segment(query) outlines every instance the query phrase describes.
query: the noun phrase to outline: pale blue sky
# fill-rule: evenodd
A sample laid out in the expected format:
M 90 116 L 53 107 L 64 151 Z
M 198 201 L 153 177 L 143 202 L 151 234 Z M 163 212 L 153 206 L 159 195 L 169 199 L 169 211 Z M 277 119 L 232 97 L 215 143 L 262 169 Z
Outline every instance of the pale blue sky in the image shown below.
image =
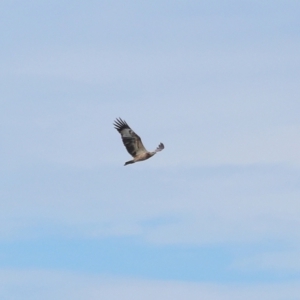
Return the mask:
M 233 300 L 238 299 L 300 299 L 300 117 L 299 85 L 300 75 L 300 1 L 178 1 L 5 1 L 0 1 L 0 92 L 1 146 L 0 165 L 0 298 L 10 300 L 61 299 L 65 300 L 108 299 L 175 299 Z M 161 141 L 166 149 L 148 161 L 124 167 L 124 162 L 130 158 L 112 124 L 116 117 L 122 117 L 142 138 L 147 150 L 154 150 Z

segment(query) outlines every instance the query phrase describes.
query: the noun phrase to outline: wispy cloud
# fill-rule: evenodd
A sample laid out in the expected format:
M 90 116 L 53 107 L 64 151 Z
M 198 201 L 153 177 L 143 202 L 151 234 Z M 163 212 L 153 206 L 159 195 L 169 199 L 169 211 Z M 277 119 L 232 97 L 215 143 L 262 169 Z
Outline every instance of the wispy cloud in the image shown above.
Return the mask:
M 189 283 L 177 281 L 156 281 L 120 278 L 111 278 L 80 274 L 71 274 L 67 272 L 55 271 L 33 270 L 1 270 L 0 275 L 1 280 L 0 287 L 0 294 L 3 299 L 12 299 L 16 300 L 30 299 L 34 300 L 43 299 L 47 300 L 58 299 L 72 300 L 91 299 L 128 299 L 133 300 L 142 298 L 146 300 L 155 299 L 167 299 L 167 298 L 179 300 L 188 299 L 197 299 L 201 298 L 210 300 L 215 300 L 264 299 L 280 300 L 287 299 L 297 299 L 300 292 L 299 282 L 277 284 L 241 285 L 224 285 L 209 283 Z
M 268 236 L 289 240 L 298 238 L 299 192 L 297 185 L 299 174 L 297 169 L 292 170 L 284 167 L 259 166 L 247 167 L 212 167 L 163 171 L 147 169 L 141 165 L 133 169 L 120 169 L 107 167 L 102 169 L 83 171 L 77 168 L 67 168 L 62 166 L 56 169 L 45 166 L 44 170 L 36 168 L 25 170 L 27 179 L 21 174 L 6 178 L 7 187 L 2 192 L 3 199 L 8 199 L 2 209 L 2 229 L 10 226 L 12 218 L 24 220 L 19 223 L 23 231 L 27 224 L 30 228 L 34 222 L 39 228 L 41 220 L 54 228 L 59 224 L 60 232 L 67 231 L 70 225 L 78 233 L 85 236 L 130 235 L 143 236 L 146 240 L 158 243 L 178 243 L 199 244 L 215 242 L 258 241 Z M 165 218 L 169 221 L 152 226 L 147 222 L 159 218 Z M 49 176 L 53 179 L 48 181 Z M 9 219 L 4 217 L 10 215 Z
M 249 257 L 237 260 L 232 267 L 245 271 L 243 272 L 264 271 L 281 272 L 281 274 L 288 273 L 293 273 L 298 274 L 300 270 L 300 255 L 299 244 L 297 249 L 290 250 L 290 249 L 286 250 L 265 252 L 254 255 L 250 255 Z

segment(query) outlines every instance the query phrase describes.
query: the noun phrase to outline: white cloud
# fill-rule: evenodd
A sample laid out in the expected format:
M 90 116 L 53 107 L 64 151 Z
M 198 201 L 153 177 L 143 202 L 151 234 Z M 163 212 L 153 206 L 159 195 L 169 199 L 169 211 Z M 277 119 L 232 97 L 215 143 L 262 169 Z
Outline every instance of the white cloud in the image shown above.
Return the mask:
M 232 266 L 233 268 L 242 270 L 245 272 L 250 272 L 254 270 L 257 271 L 264 271 L 281 272 L 281 273 L 285 272 L 289 272 L 290 275 L 294 272 L 298 274 L 300 269 L 300 250 L 284 250 L 280 251 L 276 250 L 278 251 L 263 252 L 255 255 L 251 255 L 246 258 L 241 259 L 237 259 Z
M 111 236 L 135 236 L 152 243 L 165 244 L 194 244 L 259 242 L 265 239 L 278 239 L 288 242 L 299 240 L 299 217 L 300 211 L 298 181 L 299 175 L 297 169 L 270 166 L 197 168 L 191 169 L 174 168 L 168 171 L 160 169 L 151 170 L 140 165 L 135 168 L 109 168 L 94 170 L 84 170 L 76 168 L 67 169 L 63 167 L 56 169 L 47 168 L 43 171 L 39 168 L 24 171 L 28 178 L 18 182 L 18 178 L 23 178 L 24 174 L 13 176 L 8 181 L 11 186 L 2 191 L 1 229 L 3 235 L 12 237 L 38 235 L 42 232 L 52 232 L 63 235 L 98 237 Z
M 135 19 L 148 29 L 147 38 L 132 44 L 129 39 L 120 43 L 118 34 L 113 41 L 97 35 L 92 43 L 50 43 L 22 48 L 22 52 L 7 52 L 0 72 L 4 83 L 1 135 L 2 144 L 0 161 L 2 169 L 17 173 L 26 170 L 9 183 L 16 188 L 2 191 L 3 206 L 1 222 L 3 235 L 43 224 L 58 226 L 62 232 L 74 232 L 92 236 L 115 235 L 141 235 L 148 241 L 162 243 L 204 243 L 225 241 L 258 240 L 266 236 L 298 239 L 299 189 L 276 191 L 277 180 L 266 192 L 263 188 L 272 178 L 265 180 L 263 172 L 243 177 L 228 174 L 227 178 L 206 177 L 185 179 L 172 177 L 173 171 L 197 167 L 196 176 L 203 166 L 214 167 L 233 165 L 246 167 L 255 164 L 286 164 L 299 167 L 300 140 L 299 107 L 299 42 L 285 34 L 291 26 L 270 35 L 262 13 L 254 23 L 252 18 L 257 12 L 240 7 L 242 15 L 227 10 L 224 15 L 213 6 L 208 9 L 215 14 L 201 18 L 189 16 L 194 11 L 188 6 L 183 16 L 180 4 L 168 15 L 163 4 L 158 24 L 150 15 L 144 14 L 151 21 L 144 23 L 142 18 Z M 128 157 L 118 134 L 112 127 L 113 118 L 122 116 L 142 137 L 147 148 L 154 149 L 159 142 L 164 142 L 167 149 L 150 160 L 124 169 L 123 164 Z M 69 173 L 60 178 L 68 188 L 59 185 L 56 180 L 60 172 L 49 174 L 45 180 L 49 186 L 34 178 L 35 185 L 25 180 L 32 172 L 44 175 L 43 168 L 50 165 L 65 170 L 81 168 L 80 172 L 92 171 L 89 181 L 96 180 L 98 185 L 81 184 L 86 175 L 74 179 Z M 132 10 L 146 12 L 145 7 L 133 5 L 126 7 L 127 16 L 113 6 L 104 8 L 113 16 L 117 13 L 131 20 Z M 285 15 L 279 20 L 273 5 L 269 24 L 286 24 L 292 6 L 282 5 Z M 160 218 L 174 219 L 155 228 L 144 224 Z M 125 36 L 130 37 L 129 33 L 145 38 L 129 21 Z M 122 176 L 105 181 L 108 172 Z M 103 20 L 87 7 L 92 19 Z M 120 29 L 116 24 L 106 33 L 115 33 Z M 263 32 L 268 37 L 264 40 L 254 34 Z M 252 33 L 245 41 L 241 32 Z M 82 23 L 86 29 L 97 23 Z M 106 16 L 104 22 L 111 22 L 110 16 L 101 11 Z M 167 169 L 158 181 L 154 179 Z M 224 42 L 224 34 L 232 39 Z M 154 170 L 156 175 L 146 176 Z M 74 21 L 79 14 L 76 9 Z
M 28 270 L 2 270 L 0 273 L 0 295 L 2 299 L 13 300 L 38 300 L 42 299 L 47 300 L 57 299 L 70 300 L 89 300 L 104 299 L 115 300 L 120 299 L 127 300 L 138 300 L 142 299 L 149 300 L 156 299 L 161 300 L 166 299 L 183 300 L 187 299 L 226 300 L 238 300 L 243 299 L 248 300 L 258 299 L 275 300 L 298 299 L 300 292 L 300 282 L 276 284 L 254 284 L 250 285 L 199 283 L 194 283 L 175 281 L 159 281 L 132 279 L 114 278 L 108 278 L 104 276 L 95 276 L 84 274 L 77 274 L 58 271 Z
M 206 104 L 190 103 L 190 107 L 186 107 L 181 103 L 169 103 L 163 98 L 162 103 L 153 105 L 146 102 L 144 110 L 140 104 L 130 103 L 117 104 L 97 103 L 76 103 L 63 107 L 53 104 L 47 112 L 41 103 L 36 105 L 34 111 L 23 104 L 16 108 L 8 110 L 3 116 L 2 120 L 5 125 L 2 129 L 1 137 L 3 141 L 3 154 L 1 158 L 3 165 L 8 166 L 21 164 L 25 161 L 30 162 L 42 161 L 52 163 L 59 163 L 82 167 L 93 168 L 109 164 L 122 165 L 128 156 L 119 136 L 112 126 L 114 118 L 120 116 L 124 118 L 143 139 L 146 146 L 149 150 L 155 149 L 159 142 L 164 142 L 166 147 L 165 151 L 151 159 L 151 164 L 143 163 L 144 167 L 196 166 L 205 166 L 228 164 L 241 165 L 264 163 L 288 163 L 292 165 L 299 165 L 300 139 L 300 125 L 295 122 L 289 125 L 284 121 L 280 124 L 267 124 L 268 120 L 264 121 L 264 118 L 259 118 L 253 124 L 248 114 L 241 108 L 238 112 L 245 118 L 245 122 L 240 122 L 229 110 L 222 112 L 216 108 L 216 113 L 221 115 L 210 121 L 200 112 L 197 118 L 197 111 L 203 110 L 207 113 L 212 110 L 212 106 L 205 108 Z M 168 110 L 168 106 L 172 107 L 172 112 L 165 117 L 163 115 Z M 156 117 L 154 109 L 158 109 L 161 118 Z M 226 114 L 232 114 L 231 121 L 227 120 Z M 217 100 L 213 105 L 220 105 Z M 150 110 L 149 114 L 144 113 Z
M 299 43 L 297 39 L 289 39 L 282 35 L 263 44 L 259 38 L 250 42 L 233 39 L 228 44 L 216 43 L 215 38 L 210 38 L 206 43 L 194 42 L 199 40 L 198 35 L 207 35 L 207 26 L 213 31 L 229 26 L 231 33 L 234 28 L 238 31 L 239 15 L 231 19 L 220 13 L 217 18 L 188 18 L 185 14 L 179 25 L 175 15 L 171 18 L 177 43 L 164 40 L 153 42 L 150 48 L 146 41 L 142 44 L 125 43 L 121 46 L 96 40 L 91 44 L 73 44 L 63 43 L 60 47 L 50 44 L 25 49 L 17 56 L 15 52 L 7 53 L 0 72 L 6 88 L 2 92 L 6 104 L 0 113 L 3 124 L 0 132 L 4 147 L 3 165 L 7 165 L 37 160 L 64 163 L 75 166 L 90 167 L 111 163 L 117 164 L 123 153 L 111 125 L 114 118 L 120 116 L 126 119 L 143 138 L 149 150 L 162 141 L 166 144 L 165 153 L 153 161 L 152 165 L 205 165 L 271 163 L 289 163 L 299 165 L 299 102 L 297 96 L 299 92 Z M 162 16 L 160 26 L 150 29 L 159 34 L 165 30 L 170 34 Z M 125 9 L 131 16 L 131 6 L 138 10 L 146 7 L 131 5 Z M 247 24 L 256 27 L 247 12 Z M 105 8 L 115 16 L 114 6 Z

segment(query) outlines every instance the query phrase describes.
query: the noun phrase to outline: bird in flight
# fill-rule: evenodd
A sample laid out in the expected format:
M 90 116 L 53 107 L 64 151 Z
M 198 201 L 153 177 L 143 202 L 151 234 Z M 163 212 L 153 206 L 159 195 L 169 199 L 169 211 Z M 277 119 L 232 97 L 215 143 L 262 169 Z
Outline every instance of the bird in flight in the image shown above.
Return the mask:
M 128 152 L 133 158 L 134 159 L 126 162 L 125 162 L 124 166 L 130 164 L 148 159 L 154 155 L 158 152 L 163 150 L 164 148 L 164 144 L 160 143 L 156 150 L 152 152 L 147 151 L 144 146 L 141 139 L 129 126 L 125 121 L 120 118 L 117 118 L 114 122 L 114 124 L 113 124 L 115 128 L 121 135 L 123 143 L 126 148 Z

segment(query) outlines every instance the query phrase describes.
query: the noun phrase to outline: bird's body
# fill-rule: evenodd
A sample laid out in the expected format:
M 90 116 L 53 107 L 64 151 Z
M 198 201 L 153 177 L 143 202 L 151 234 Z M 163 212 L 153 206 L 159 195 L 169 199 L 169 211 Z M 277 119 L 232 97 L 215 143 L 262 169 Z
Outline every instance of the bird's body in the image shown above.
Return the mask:
M 123 143 L 126 148 L 128 152 L 133 158 L 133 160 L 127 161 L 124 165 L 130 164 L 148 159 L 154 155 L 158 152 L 164 149 L 164 144 L 160 143 L 156 150 L 152 152 L 147 151 L 144 146 L 142 142 L 140 137 L 133 131 L 125 121 L 120 118 L 115 120 L 114 124 L 115 128 L 121 135 Z

